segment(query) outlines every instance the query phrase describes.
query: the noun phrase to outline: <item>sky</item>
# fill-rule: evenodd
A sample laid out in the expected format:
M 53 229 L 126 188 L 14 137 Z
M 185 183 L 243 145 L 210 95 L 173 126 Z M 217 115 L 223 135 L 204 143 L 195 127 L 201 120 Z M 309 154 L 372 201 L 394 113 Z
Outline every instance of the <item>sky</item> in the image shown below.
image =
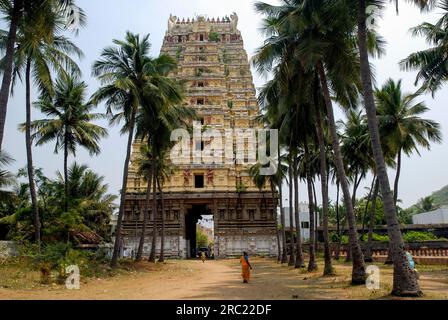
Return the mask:
M 89 86 L 89 94 L 93 93 L 100 85 L 91 75 L 92 62 L 99 58 L 102 49 L 112 44 L 112 39 L 123 39 L 126 31 L 142 34 L 150 34 L 150 40 L 152 44 L 151 55 L 158 56 L 170 14 L 186 18 L 201 14 L 211 17 L 222 17 L 236 12 L 239 17 L 239 29 L 242 33 L 246 51 L 251 58 L 255 51 L 263 42 L 263 35 L 260 31 L 262 17 L 255 13 L 252 0 L 228 0 L 224 1 L 210 0 L 169 0 L 161 1 L 139 0 L 126 1 L 116 0 L 78 0 L 78 4 L 85 10 L 88 18 L 88 25 L 72 40 L 84 51 L 84 57 L 79 63 L 83 73 L 83 78 Z M 401 1 L 400 15 L 396 15 L 394 6 L 387 7 L 380 21 L 380 32 L 387 42 L 387 54 L 379 60 L 374 61 L 377 86 L 382 85 L 388 78 L 403 79 L 403 91 L 411 93 L 417 89 L 414 85 L 415 73 L 401 71 L 397 63 L 411 53 L 428 47 L 423 38 L 411 38 L 409 29 L 424 21 L 435 22 L 440 14 L 436 12 L 428 14 L 422 14 L 415 8 Z M 448 140 L 439 145 L 433 145 L 431 151 L 420 150 L 421 156 L 416 155 L 403 159 L 402 173 L 399 190 L 399 197 L 402 201 L 401 207 L 408 207 L 416 203 L 419 199 L 448 184 L 448 170 L 446 164 L 448 157 Z M 119 127 L 111 127 L 109 131 L 109 136 L 100 142 L 101 152 L 99 156 L 92 157 L 80 148 L 75 158 L 78 163 L 86 164 L 94 171 L 104 176 L 111 193 L 118 193 L 121 186 L 123 164 L 125 157 L 126 137 L 119 134 Z M 8 169 L 14 172 L 26 165 L 25 139 L 23 134 L 18 131 L 18 124 L 25 122 L 25 103 L 23 86 L 19 82 L 9 103 L 3 148 L 16 160 Z M 438 121 L 441 125 L 444 138 L 448 137 L 448 125 L 447 106 L 448 96 L 447 87 L 443 87 L 432 100 L 430 95 L 420 97 L 420 101 L 424 101 L 431 110 L 424 117 Z M 54 177 L 57 171 L 63 169 L 63 154 L 54 155 L 54 143 L 40 147 L 34 147 L 34 162 L 36 167 L 43 168 L 47 176 Z M 372 177 L 368 176 L 360 186 L 359 195 L 367 194 L 366 187 L 370 187 Z M 257 88 L 262 86 L 267 80 L 253 71 L 254 81 Z M 300 185 L 300 200 L 304 202 L 307 198 L 305 185 Z M 42 115 L 33 108 L 33 119 L 41 119 Z M 329 196 L 335 200 L 335 188 L 331 187 Z M 391 183 L 395 175 L 394 170 L 389 170 Z M 337 118 L 342 118 L 342 112 L 336 111 Z M 31 99 L 38 99 L 35 90 Z M 275 4 L 277 0 L 270 0 L 265 2 Z M 107 122 L 99 122 L 100 125 L 107 126 Z M 104 111 L 102 104 L 97 111 Z M 71 156 L 69 162 L 76 160 Z

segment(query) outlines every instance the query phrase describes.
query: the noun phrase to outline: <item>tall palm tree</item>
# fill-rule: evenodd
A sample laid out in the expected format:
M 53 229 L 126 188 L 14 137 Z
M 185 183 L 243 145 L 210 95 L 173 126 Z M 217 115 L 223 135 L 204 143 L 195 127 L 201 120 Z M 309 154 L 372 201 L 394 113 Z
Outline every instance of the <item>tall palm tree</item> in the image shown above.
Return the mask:
M 350 242 L 354 258 L 353 262 L 352 283 L 357 284 L 364 284 L 366 276 L 362 253 L 356 233 L 356 223 L 351 198 L 340 149 L 333 108 L 332 96 L 345 105 L 354 105 L 359 85 L 359 60 L 354 46 L 353 27 L 354 23 L 347 15 L 345 6 L 341 2 L 328 0 L 304 1 L 284 2 L 284 6 L 273 6 L 261 3 L 256 4 L 257 10 L 269 16 L 267 23 L 268 34 L 272 35 L 258 54 L 259 64 L 264 64 L 267 69 L 284 54 L 286 48 L 293 47 L 294 56 L 304 65 L 304 69 L 315 68 L 319 75 L 319 79 L 324 98 L 335 158 L 348 215 Z M 335 92 L 333 96 L 330 92 L 330 88 Z
M 324 127 L 321 112 L 321 107 L 322 103 L 319 103 L 319 94 L 316 90 L 317 86 L 315 86 L 315 91 L 314 95 L 315 101 L 315 111 L 317 123 L 316 129 L 319 148 L 319 161 L 320 175 L 322 194 L 322 202 L 323 224 L 324 250 L 324 275 L 331 275 L 335 273 L 332 265 L 330 245 L 329 244 L 328 220 L 329 214 L 329 206 L 328 183 L 327 156 L 326 158 Z M 315 84 L 319 82 L 316 77 Z
M 352 205 L 355 206 L 357 191 L 361 182 L 366 176 L 370 168 L 372 168 L 373 164 L 371 160 L 371 148 L 367 125 L 365 119 L 365 115 L 360 111 L 356 111 L 350 110 L 347 114 L 347 118 L 345 122 L 341 120 L 341 151 L 345 161 L 350 179 L 353 185 L 352 198 Z
M 80 27 L 85 25 L 86 21 L 86 17 L 84 11 L 76 5 L 74 0 L 48 0 L 44 1 L 38 0 L 0 0 L 0 12 L 4 14 L 5 18 L 9 23 L 9 28 L 8 32 L 2 32 L 6 39 L 1 46 L 5 51 L 5 55 L 1 62 L 2 67 L 3 77 L 0 92 L 0 150 L 2 146 L 7 109 L 11 86 L 16 41 L 19 26 L 23 19 L 29 17 L 36 17 L 42 14 L 42 10 L 55 10 L 61 17 L 65 19 L 65 27 L 74 27 L 76 31 Z M 70 13 L 73 9 L 77 10 L 78 18 L 76 27 Z
M 155 262 L 156 250 L 157 222 L 157 166 L 158 160 L 163 154 L 163 150 L 167 148 L 167 134 L 183 125 L 188 121 L 194 118 L 194 113 L 193 109 L 181 105 L 184 98 L 184 90 L 183 83 L 169 77 L 169 74 L 174 71 L 177 67 L 176 61 L 167 55 L 162 55 L 155 59 L 151 59 L 147 73 L 148 78 L 143 87 L 141 101 L 142 109 L 137 118 L 137 129 L 136 134 L 139 139 L 146 141 L 153 154 L 152 161 L 153 197 L 152 206 L 153 222 L 153 234 L 151 246 L 151 252 L 148 261 Z
M 136 117 L 140 107 L 143 88 L 147 80 L 147 72 L 151 60 L 148 55 L 150 49 L 149 36 L 145 36 L 141 40 L 139 35 L 133 34 L 127 31 L 125 41 L 114 40 L 115 47 L 108 47 L 103 50 L 101 54 L 101 58 L 94 63 L 92 69 L 92 74 L 100 80 L 102 84 L 101 88 L 97 90 L 92 99 L 95 104 L 105 100 L 107 106 L 111 124 L 117 124 L 124 120 L 124 125 L 121 130 L 122 134 L 128 134 L 126 154 L 126 158 L 124 163 L 121 192 L 120 197 L 120 204 L 115 235 L 114 250 L 111 261 L 111 266 L 116 267 L 120 251 L 122 226 L 122 222 L 124 213 L 125 199 L 132 144 L 134 136 Z M 114 110 L 118 110 L 118 113 L 114 114 Z
M 107 130 L 102 127 L 92 123 L 93 120 L 102 119 L 105 115 L 91 112 L 95 105 L 90 102 L 86 102 L 87 86 L 85 82 L 81 81 L 75 76 L 62 74 L 56 81 L 53 96 L 43 95 L 39 101 L 35 104 L 43 114 L 51 118 L 33 121 L 31 124 L 31 129 L 33 133 L 32 138 L 38 146 L 54 141 L 56 141 L 54 152 L 57 153 L 62 149 L 64 153 L 64 180 L 66 181 L 65 190 L 65 210 L 67 210 L 68 192 L 68 158 L 69 154 L 76 156 L 77 147 L 80 146 L 86 149 L 92 155 L 100 154 L 100 148 L 98 144 L 99 139 L 107 136 Z
M 26 95 L 26 122 L 24 127 L 26 144 L 27 156 L 28 177 L 29 181 L 35 228 L 35 239 L 38 244 L 40 243 L 40 225 L 33 165 L 32 150 L 31 125 L 31 94 L 32 78 L 37 85 L 41 94 L 51 96 L 54 92 L 51 69 L 55 70 L 59 74 L 69 73 L 80 74 L 79 68 L 76 63 L 69 55 L 74 54 L 81 58 L 82 52 L 74 44 L 61 34 L 63 30 L 64 22 L 58 11 L 53 8 L 50 1 L 46 8 L 38 11 L 41 14 L 33 15 L 25 15 L 24 20 L 20 25 L 17 33 L 16 44 L 12 82 L 13 88 L 18 78 L 22 81 L 23 75 L 25 79 Z
M 0 92 L 0 150 L 2 146 L 4 130 L 6 119 L 6 115 L 11 85 L 15 45 L 18 26 L 23 13 L 24 0 L 14 0 L 12 3 L 8 0 L 0 1 L 0 9 L 3 14 L 6 14 L 10 21 L 9 26 L 9 30 L 7 36 L 7 40 L 5 43 L 5 56 L 2 60 L 3 70 L 3 77 Z
M 405 253 L 403 240 L 398 221 L 397 211 L 395 206 L 393 194 L 391 190 L 384 156 L 381 144 L 374 94 L 371 69 L 369 61 L 367 19 L 367 0 L 358 0 L 357 5 L 358 12 L 352 12 L 352 16 L 357 17 L 358 46 L 360 57 L 360 71 L 364 102 L 367 115 L 374 159 L 383 200 L 384 209 L 387 222 L 391 249 L 394 265 L 394 274 L 392 294 L 397 295 L 409 295 L 420 296 L 422 293 L 416 276 L 409 267 Z M 428 1 L 417 0 L 412 1 L 423 8 L 435 1 Z M 347 10 L 355 7 L 350 3 Z M 376 3 L 379 7 L 383 1 L 377 1 Z
M 152 154 L 150 143 L 141 145 L 140 152 L 141 157 L 139 160 L 139 169 L 138 174 L 146 180 L 147 184 L 147 190 L 145 200 L 145 204 L 143 210 L 143 225 L 142 225 L 140 238 L 135 260 L 138 262 L 142 259 L 144 243 L 146 234 L 146 226 L 148 222 L 149 205 L 151 197 L 151 191 L 153 179 L 153 172 L 152 168 L 153 164 L 152 157 L 153 159 L 153 152 Z
M 377 114 L 380 133 L 383 138 L 396 155 L 397 159 L 397 171 L 394 186 L 394 203 L 397 205 L 399 180 L 401 171 L 402 155 L 403 153 L 409 156 L 415 151 L 419 155 L 418 146 L 428 149 L 430 149 L 430 142 L 440 143 L 442 140 L 442 135 L 440 130 L 440 126 L 437 122 L 427 119 L 423 119 L 419 116 L 428 111 L 428 108 L 421 102 L 416 103 L 415 100 L 419 94 L 403 94 L 401 88 L 401 80 L 396 82 L 389 78 L 381 89 L 376 89 L 375 94 L 377 105 Z
M 276 78 L 266 84 L 262 89 L 259 95 L 258 100 L 262 110 L 265 113 L 260 116 L 260 120 L 267 128 L 276 129 L 280 129 L 281 125 L 283 122 L 283 116 L 279 109 L 279 84 Z M 279 196 L 281 229 L 280 231 L 282 236 L 281 243 L 282 250 L 280 263 L 286 263 L 288 258 L 287 255 L 286 232 L 285 227 L 285 216 L 283 204 L 283 182 L 286 176 L 287 168 L 285 164 L 285 158 L 282 154 L 282 150 L 281 141 L 279 141 L 277 151 L 277 172 L 275 176 L 269 177 L 278 188 Z

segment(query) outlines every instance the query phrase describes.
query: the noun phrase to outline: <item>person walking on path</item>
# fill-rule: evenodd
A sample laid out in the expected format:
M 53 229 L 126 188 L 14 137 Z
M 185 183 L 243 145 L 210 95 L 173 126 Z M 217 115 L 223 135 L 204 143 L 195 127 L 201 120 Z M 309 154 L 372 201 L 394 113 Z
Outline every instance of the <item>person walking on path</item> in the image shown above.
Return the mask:
M 241 258 L 240 262 L 242 266 L 242 273 L 243 283 L 248 283 L 250 279 L 250 274 L 251 274 L 250 270 L 254 270 L 253 269 L 249 261 L 249 257 L 247 253 L 248 252 L 244 252 L 242 257 Z

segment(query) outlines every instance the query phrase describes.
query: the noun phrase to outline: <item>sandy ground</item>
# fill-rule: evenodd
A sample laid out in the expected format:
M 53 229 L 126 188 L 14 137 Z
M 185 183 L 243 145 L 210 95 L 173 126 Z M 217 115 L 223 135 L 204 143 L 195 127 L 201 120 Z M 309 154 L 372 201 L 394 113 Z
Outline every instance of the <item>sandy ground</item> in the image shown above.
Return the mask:
M 82 281 L 80 290 L 72 291 L 59 287 L 40 287 L 24 290 L 0 289 L 0 299 L 84 299 L 93 300 L 118 299 L 152 300 L 165 299 L 171 300 L 196 299 L 230 300 L 251 299 L 259 300 L 280 299 L 372 299 L 391 298 L 387 295 L 391 290 L 391 269 L 381 265 L 382 273 L 382 280 L 381 290 L 371 291 L 363 286 L 351 287 L 349 283 L 351 270 L 350 265 L 340 264 L 336 265 L 337 277 L 322 277 L 321 272 L 309 273 L 277 264 L 276 261 L 265 259 L 253 259 L 254 270 L 249 284 L 242 284 L 240 267 L 237 260 L 208 261 L 204 263 L 197 261 L 170 261 L 165 264 L 156 266 L 143 263 L 136 272 L 105 279 L 91 279 L 87 281 Z M 434 271 L 423 271 L 420 283 L 427 299 L 448 299 L 448 269 Z

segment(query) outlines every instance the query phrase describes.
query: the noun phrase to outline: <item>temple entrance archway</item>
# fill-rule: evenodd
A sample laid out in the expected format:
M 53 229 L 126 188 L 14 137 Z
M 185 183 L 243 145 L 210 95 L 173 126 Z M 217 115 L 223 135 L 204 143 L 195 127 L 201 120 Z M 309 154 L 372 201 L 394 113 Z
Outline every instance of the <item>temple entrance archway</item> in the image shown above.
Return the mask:
M 197 239 L 197 234 L 198 222 L 203 219 L 204 216 L 213 218 L 213 214 L 212 211 L 207 204 L 192 204 L 187 210 L 185 217 L 185 236 L 187 248 L 187 258 L 192 259 L 196 258 L 198 253 L 198 247 L 196 239 Z

